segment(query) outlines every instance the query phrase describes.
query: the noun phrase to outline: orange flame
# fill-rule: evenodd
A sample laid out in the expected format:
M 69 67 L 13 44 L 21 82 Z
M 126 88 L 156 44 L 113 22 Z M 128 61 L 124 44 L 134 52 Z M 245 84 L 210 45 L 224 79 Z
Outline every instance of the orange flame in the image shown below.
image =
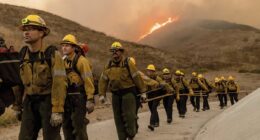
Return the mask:
M 158 22 L 154 24 L 150 30 L 148 31 L 150 32 L 148 32 L 143 35 L 139 37 L 138 41 L 139 41 L 144 38 L 151 34 L 155 31 L 165 26 L 170 23 L 171 23 L 176 21 L 180 18 L 176 17 L 175 18 L 169 17 L 168 20 L 162 23 L 158 23 Z

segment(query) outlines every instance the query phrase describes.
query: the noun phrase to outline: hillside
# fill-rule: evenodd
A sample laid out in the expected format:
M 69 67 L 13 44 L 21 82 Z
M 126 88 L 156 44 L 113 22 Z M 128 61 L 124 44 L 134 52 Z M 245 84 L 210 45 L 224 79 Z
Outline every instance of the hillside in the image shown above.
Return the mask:
M 172 23 L 157 31 L 140 41 L 140 43 L 155 46 L 163 50 L 168 50 L 166 51 L 171 52 L 180 60 L 184 60 L 185 62 L 189 62 L 193 69 L 203 68 L 214 70 L 225 69 L 227 68 L 233 70 L 254 70 L 260 67 L 260 59 L 260 30 L 250 26 L 232 23 L 224 21 L 212 20 L 181 20 L 177 22 Z
M 4 4 L 0 4 L 0 35 L 6 39 L 7 45 L 14 45 L 17 50 L 19 50 L 22 43 L 22 32 L 18 28 L 20 24 L 21 19 L 25 17 L 29 14 L 37 14 L 43 17 L 51 31 L 50 35 L 46 39 L 47 44 L 54 44 L 58 45 L 61 40 L 66 34 L 70 33 L 75 34 L 80 42 L 87 42 L 90 47 L 90 51 L 88 55 L 92 62 L 94 66 L 94 71 L 99 74 L 108 60 L 110 55 L 109 50 L 110 45 L 115 41 L 119 40 L 113 37 L 108 36 L 104 33 L 95 31 L 83 26 L 68 19 L 63 18 L 53 14 L 38 10 L 15 6 Z M 146 45 L 142 45 L 121 40 L 122 44 L 127 48 L 128 56 L 134 56 L 137 60 L 138 65 L 140 69 L 144 69 L 147 64 L 153 63 L 160 67 L 169 66 L 167 67 L 176 66 L 181 63 L 179 62 L 177 63 L 175 59 L 168 53 L 152 47 Z

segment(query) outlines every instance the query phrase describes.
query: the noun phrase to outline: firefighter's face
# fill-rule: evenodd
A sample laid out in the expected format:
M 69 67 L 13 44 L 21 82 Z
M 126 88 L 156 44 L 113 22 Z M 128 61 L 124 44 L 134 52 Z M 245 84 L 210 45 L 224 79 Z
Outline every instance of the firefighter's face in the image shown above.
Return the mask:
M 147 76 L 152 77 L 155 75 L 155 71 L 151 70 L 147 70 L 146 72 Z
M 68 55 L 73 54 L 75 50 L 73 46 L 69 44 L 62 44 L 62 51 L 64 55 Z
M 43 38 L 44 34 L 44 32 L 40 30 L 38 30 L 40 29 L 34 26 L 26 26 L 24 27 L 23 28 L 23 35 L 25 43 L 32 44 L 36 42 L 42 38 Z
M 163 74 L 163 78 L 166 79 L 171 79 L 171 74 Z
M 121 60 L 123 55 L 123 51 L 121 50 L 112 50 L 110 51 L 112 54 L 112 59 L 116 62 L 120 61 Z
M 180 80 L 181 78 L 181 76 L 179 75 L 177 75 L 175 76 L 176 80 Z

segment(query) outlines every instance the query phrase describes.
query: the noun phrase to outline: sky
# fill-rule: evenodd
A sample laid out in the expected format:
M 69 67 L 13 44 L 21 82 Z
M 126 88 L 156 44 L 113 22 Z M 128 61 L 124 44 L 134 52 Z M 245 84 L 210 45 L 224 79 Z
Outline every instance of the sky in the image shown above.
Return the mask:
M 250 25 L 255 27 L 260 28 L 260 0 L 0 0 L 0 2 L 17 5 L 48 11 L 55 14 L 69 19 L 95 30 L 100 31 L 112 36 L 130 41 L 137 41 L 139 37 L 148 32 L 151 27 L 157 22 L 161 23 L 165 21 L 170 17 L 188 18 L 215 19 Z

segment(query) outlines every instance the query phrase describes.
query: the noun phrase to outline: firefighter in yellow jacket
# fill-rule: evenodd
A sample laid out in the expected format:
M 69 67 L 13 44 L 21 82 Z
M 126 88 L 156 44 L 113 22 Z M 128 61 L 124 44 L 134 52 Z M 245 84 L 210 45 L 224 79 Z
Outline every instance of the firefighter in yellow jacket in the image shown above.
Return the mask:
M 202 89 L 203 95 L 203 109 L 202 109 L 203 111 L 210 110 L 210 106 L 208 100 L 209 95 L 212 91 L 213 87 L 214 88 L 213 84 L 212 84 L 201 74 L 199 74 L 198 77 L 201 82 L 202 82 L 202 84 L 206 86 L 206 87 Z
M 187 104 L 188 96 L 190 96 L 194 95 L 193 91 L 186 79 L 184 79 L 183 74 L 180 70 L 176 70 L 175 75 L 176 76 L 174 80 L 172 81 L 175 82 L 178 86 L 180 95 L 180 99 L 177 103 L 177 108 L 179 113 L 179 117 L 181 118 L 185 118 L 185 115 L 187 111 Z
M 173 88 L 172 96 L 168 96 L 163 98 L 163 104 L 166 112 L 167 118 L 167 122 L 169 125 L 172 121 L 172 119 L 173 107 L 174 99 L 176 99 L 176 101 L 179 101 L 180 97 L 179 94 L 179 90 L 177 85 L 174 81 L 173 83 L 173 78 L 171 73 L 169 69 L 168 68 L 164 68 L 162 72 L 163 72 L 162 79 L 169 85 Z
M 232 105 L 234 105 L 235 102 L 238 102 L 238 97 L 239 87 L 237 83 L 236 83 L 234 78 L 233 76 L 229 76 L 228 78 L 227 87 L 227 92 L 229 96 L 231 104 Z
M 88 140 L 87 130 L 86 132 L 86 126 L 88 122 L 86 118 L 86 112 L 91 113 L 94 109 L 94 90 L 93 77 L 90 65 L 88 60 L 79 52 L 80 48 L 74 35 L 68 34 L 63 39 L 61 43 L 63 53 L 65 56 L 64 60 L 68 82 L 67 95 L 65 105 L 63 129 L 65 140 Z
M 120 42 L 114 42 L 111 46 L 110 50 L 112 58 L 106 66 L 100 78 L 99 83 L 99 88 L 100 102 L 104 102 L 106 90 L 108 89 L 108 85 L 112 93 L 112 105 L 114 114 L 114 118 L 118 135 L 119 140 L 126 140 L 126 139 L 130 140 L 134 138 L 137 132 L 136 129 L 136 118 L 137 120 L 136 111 L 136 96 L 137 92 L 144 93 L 146 90 L 144 83 L 136 67 L 132 61 L 128 61 L 129 59 L 124 57 L 125 50 Z M 145 98 L 144 94 L 142 94 L 142 97 Z
M 59 52 L 55 50 L 55 47 L 46 47 L 43 43 L 44 38 L 48 35 L 50 31 L 41 17 L 37 15 L 30 15 L 22 20 L 22 24 L 20 28 L 23 32 L 24 41 L 27 45 L 22 48 L 20 54 L 21 58 L 20 73 L 24 88 L 24 92 L 23 108 L 16 108 L 16 113 L 18 114 L 22 112 L 21 128 L 20 129 L 19 140 L 36 140 L 38 136 L 38 133 L 42 127 L 43 133 L 43 139 L 60 140 L 60 128 L 63 118 L 64 106 L 66 91 L 66 74 L 64 64 L 61 56 Z M 18 100 L 22 100 L 21 98 Z
M 202 97 L 197 94 L 203 95 L 201 93 L 204 91 L 208 91 L 208 90 L 205 84 L 203 84 L 198 76 L 199 75 L 195 72 L 192 73 L 192 79 L 191 77 L 190 83 L 189 83 L 194 93 L 198 95 L 194 96 L 191 96 L 190 99 L 192 106 L 193 104 L 194 110 L 194 111 L 199 112 L 200 110 L 200 98 Z M 205 94 L 204 95 L 205 97 Z

